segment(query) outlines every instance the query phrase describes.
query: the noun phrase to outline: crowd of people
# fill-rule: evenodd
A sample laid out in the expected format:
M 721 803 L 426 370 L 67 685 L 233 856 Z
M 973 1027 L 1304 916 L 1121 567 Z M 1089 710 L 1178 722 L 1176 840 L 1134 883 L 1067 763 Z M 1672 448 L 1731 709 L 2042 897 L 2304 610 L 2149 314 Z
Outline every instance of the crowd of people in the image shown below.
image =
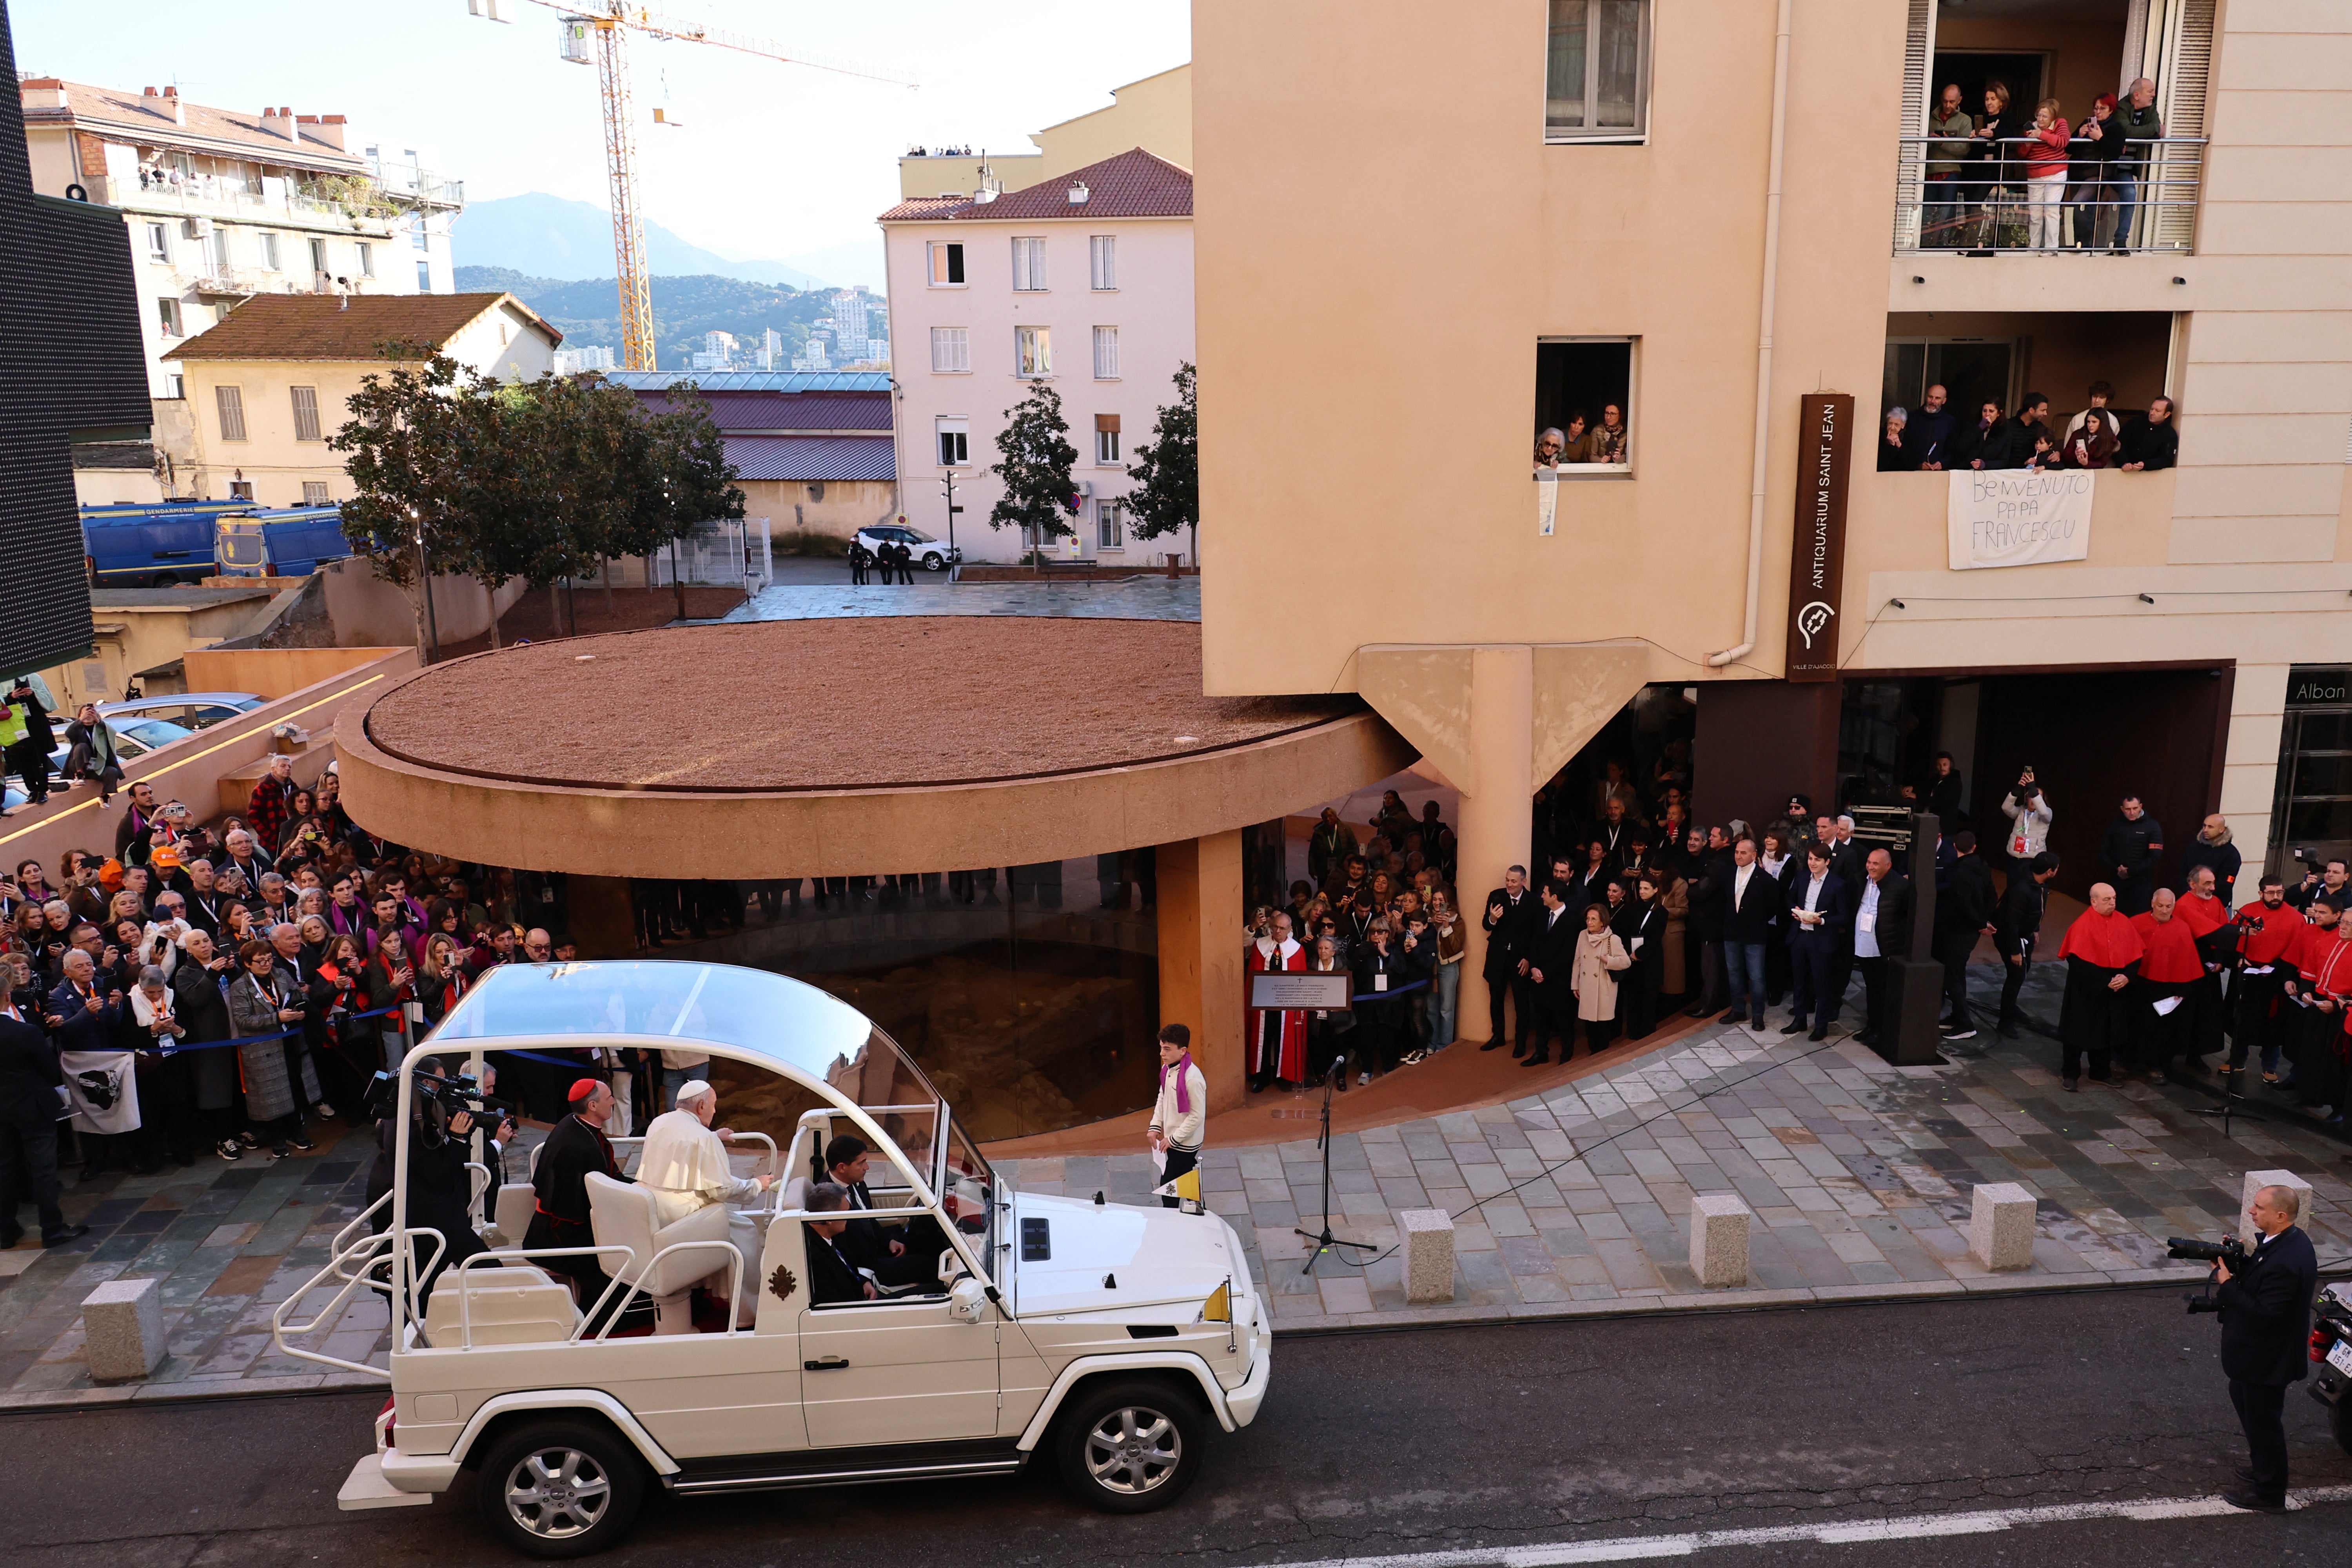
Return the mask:
M 1924 248 L 2015 248 L 2017 234 L 2026 248 L 2053 253 L 2062 248 L 2126 255 L 2150 206 L 2162 199 L 2157 145 L 2165 135 L 2154 81 L 2142 76 L 2122 95 L 2100 93 L 2084 116 L 2070 125 L 2063 101 L 2053 96 L 2030 104 L 2000 79 L 1984 84 L 1981 114 L 1969 113 L 1958 83 L 1943 85 L 1930 116 L 1924 161 L 1920 244 Z
M 2178 460 L 2177 404 L 2168 395 L 2153 398 L 2146 410 L 2130 414 L 2109 406 L 2116 389 L 2101 379 L 2088 385 L 2085 406 L 2060 426 L 2053 426 L 2049 397 L 2041 392 L 2028 392 L 2013 416 L 2005 416 L 1998 402 L 1979 404 L 1973 423 L 1963 424 L 1942 384 L 1928 385 L 1916 410 L 1893 405 L 1885 412 L 1874 465 L 1879 472 L 1896 472 L 2033 468 L 2154 471 L 2173 468 Z

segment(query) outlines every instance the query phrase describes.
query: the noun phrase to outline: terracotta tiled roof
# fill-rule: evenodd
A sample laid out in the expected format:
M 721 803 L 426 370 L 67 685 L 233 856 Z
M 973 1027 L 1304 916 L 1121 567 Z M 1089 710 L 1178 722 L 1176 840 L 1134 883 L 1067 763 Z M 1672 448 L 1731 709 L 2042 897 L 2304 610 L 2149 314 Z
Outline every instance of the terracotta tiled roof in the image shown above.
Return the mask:
M 562 335 L 509 294 L 484 292 L 465 294 L 375 295 L 260 294 L 247 300 L 218 324 L 162 356 L 178 360 L 373 361 L 378 343 L 390 340 L 441 345 L 469 323 L 502 302 L 510 304 L 558 342 Z
M 261 127 L 261 113 L 212 108 L 180 99 L 187 123 L 175 121 L 171 98 L 65 81 L 66 109 L 27 107 L 25 117 L 34 124 L 65 120 L 100 135 L 119 132 L 121 139 L 137 144 L 221 151 L 263 163 L 341 173 L 363 173 L 366 167 L 362 158 L 340 150 L 320 136 L 316 126 L 293 125 L 294 138 Z M 22 90 L 36 92 L 34 84 L 26 83 Z
M 1139 147 L 1066 174 L 1003 195 L 991 203 L 949 198 L 919 198 L 904 202 L 880 215 L 881 222 L 935 220 L 1034 221 L 1192 216 L 1193 178 L 1190 171 Z M 1087 187 L 1087 201 L 1075 205 L 1068 200 L 1071 186 L 1081 184 Z

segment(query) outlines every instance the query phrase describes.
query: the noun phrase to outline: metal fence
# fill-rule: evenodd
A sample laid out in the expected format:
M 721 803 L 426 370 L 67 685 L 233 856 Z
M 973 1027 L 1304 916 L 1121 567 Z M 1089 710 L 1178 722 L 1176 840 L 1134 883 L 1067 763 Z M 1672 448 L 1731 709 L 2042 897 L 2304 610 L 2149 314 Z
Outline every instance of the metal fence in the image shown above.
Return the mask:
M 749 595 L 758 593 L 774 581 L 769 521 L 765 518 L 698 523 L 688 536 L 649 560 L 652 585 L 667 587 L 682 580 L 686 584 L 737 587 Z
M 1999 143 L 2010 152 L 1996 156 L 1942 157 L 1958 144 L 1975 153 L 1994 144 L 1950 136 L 1902 137 L 1893 245 L 1896 254 L 1944 249 L 1978 253 L 1999 251 L 2185 252 L 2193 249 L 2205 138 L 2168 138 L 2131 142 L 2126 157 L 2110 163 L 2077 159 L 2063 182 L 2030 182 L 2022 153 L 2026 139 Z M 2096 179 L 2076 179 L 2095 170 Z

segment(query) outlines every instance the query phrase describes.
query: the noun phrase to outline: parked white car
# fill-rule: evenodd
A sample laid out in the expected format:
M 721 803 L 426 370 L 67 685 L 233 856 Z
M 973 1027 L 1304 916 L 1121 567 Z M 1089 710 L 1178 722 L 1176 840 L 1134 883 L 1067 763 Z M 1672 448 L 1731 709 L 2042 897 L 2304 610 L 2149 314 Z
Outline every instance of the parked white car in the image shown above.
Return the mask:
M 1252 1288 L 1240 1237 L 1216 1215 L 1008 1193 L 914 1062 L 857 1010 L 816 988 L 772 973 L 718 965 L 620 962 L 499 968 L 487 975 L 404 1064 L 388 1229 L 373 1237 L 363 1215 L 338 1238 L 332 1263 L 276 1312 L 275 1337 L 283 1352 L 345 1371 L 373 1370 L 319 1349 L 346 1304 L 373 1289 L 392 1301 L 391 1400 L 339 1498 L 345 1510 L 426 1502 L 472 1469 L 482 1518 L 496 1535 L 537 1557 L 568 1557 L 604 1550 L 625 1532 L 648 1487 L 703 1495 L 894 1479 L 1011 1475 L 1042 1452 L 1077 1497 L 1110 1511 L 1142 1511 L 1170 1503 L 1189 1485 L 1211 1435 L 1249 1424 L 1270 1380 L 1271 1318 Z M 433 1135 L 415 1119 L 418 1063 L 492 1050 L 574 1051 L 595 1046 L 708 1049 L 730 1100 L 727 1121 L 774 1173 L 792 1177 L 727 1217 L 733 1234 L 756 1237 L 755 1318 L 622 1338 L 519 1246 L 534 1194 L 519 1182 L 499 1193 L 494 1251 L 439 1275 L 420 1313 L 417 1278 L 440 1252 L 438 1233 L 410 1226 L 404 1173 Z M 827 1139 L 852 1131 L 871 1146 L 869 1218 L 924 1227 L 943 1241 L 934 1280 L 883 1300 L 812 1302 L 806 1176 Z M 656 1300 L 662 1326 L 678 1329 L 689 1283 L 721 1271 L 734 1297 L 749 1258 L 714 1224 L 695 1239 L 673 1239 L 693 1215 L 657 1233 L 647 1189 L 589 1177 L 595 1251 L 614 1281 L 607 1301 Z
M 886 543 L 906 546 L 913 552 L 912 564 L 927 572 L 942 572 L 961 561 L 961 550 L 905 525 L 893 523 L 870 525 L 858 531 L 853 539 L 870 552 L 877 552 Z

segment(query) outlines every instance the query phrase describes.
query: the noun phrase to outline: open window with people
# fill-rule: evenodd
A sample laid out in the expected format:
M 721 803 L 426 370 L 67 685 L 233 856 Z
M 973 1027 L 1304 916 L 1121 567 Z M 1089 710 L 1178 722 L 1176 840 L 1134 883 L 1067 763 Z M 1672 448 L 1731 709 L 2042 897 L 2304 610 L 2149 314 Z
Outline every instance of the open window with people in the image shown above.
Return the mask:
M 1551 338 L 1538 341 L 1535 404 L 1534 463 L 1537 469 L 1563 476 L 1625 477 L 1632 472 L 1632 399 L 1633 377 L 1633 339 L 1615 338 Z

